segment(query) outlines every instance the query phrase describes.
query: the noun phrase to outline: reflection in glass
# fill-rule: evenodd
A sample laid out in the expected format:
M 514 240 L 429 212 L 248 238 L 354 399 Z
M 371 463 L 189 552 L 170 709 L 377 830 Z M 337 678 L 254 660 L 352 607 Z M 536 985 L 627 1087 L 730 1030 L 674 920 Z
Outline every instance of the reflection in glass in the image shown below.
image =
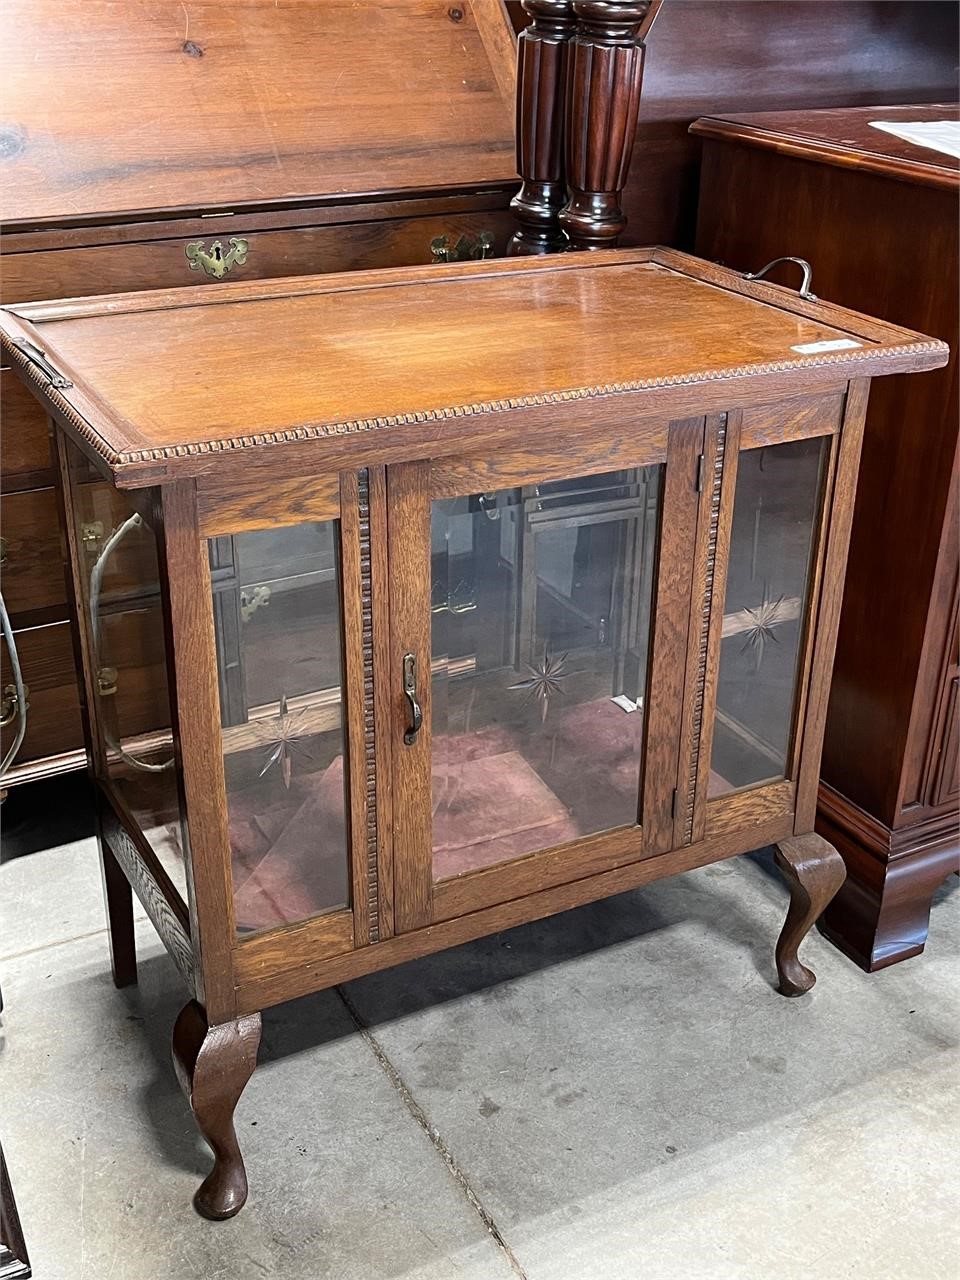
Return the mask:
M 156 539 L 150 526 L 151 512 L 146 500 L 136 510 L 129 499 L 98 476 L 72 444 L 70 454 L 74 517 L 81 558 L 80 605 L 85 612 L 97 681 L 96 725 L 105 755 L 109 786 L 153 848 L 184 900 L 187 896 L 178 781 L 174 761 Z
M 260 930 L 349 905 L 343 726 L 341 711 L 341 637 L 337 522 L 322 522 L 218 537 L 209 543 L 220 687 L 222 729 L 237 927 L 240 931 Z
M 716 712 L 708 796 L 784 778 L 791 739 L 801 639 L 806 614 L 813 538 L 820 503 L 821 477 L 829 443 L 822 437 L 741 452 L 739 457 L 721 645 Z
M 661 468 L 651 467 L 437 501 L 432 508 L 432 613 L 433 853 L 435 878 L 441 879 L 576 839 L 587 834 L 637 822 Z

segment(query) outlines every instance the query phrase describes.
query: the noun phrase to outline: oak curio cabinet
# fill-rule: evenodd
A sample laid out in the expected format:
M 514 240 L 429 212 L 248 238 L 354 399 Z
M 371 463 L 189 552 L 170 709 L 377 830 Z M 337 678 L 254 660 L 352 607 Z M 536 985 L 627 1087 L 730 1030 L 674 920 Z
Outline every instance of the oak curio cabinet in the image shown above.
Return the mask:
M 800 994 L 815 980 L 797 957 L 798 945 L 843 878 L 841 859 L 813 830 L 823 723 L 869 378 L 942 365 L 945 345 L 663 249 L 372 272 L 16 306 L 0 314 L 4 355 L 54 421 L 93 769 L 98 785 L 116 982 L 135 981 L 131 885 L 165 941 L 191 996 L 173 1030 L 176 1068 L 217 1161 L 196 1198 L 204 1215 L 227 1218 L 244 1204 L 247 1184 L 231 1116 L 256 1059 L 262 1008 L 382 967 L 773 842 L 793 895 L 777 956 L 783 993 Z

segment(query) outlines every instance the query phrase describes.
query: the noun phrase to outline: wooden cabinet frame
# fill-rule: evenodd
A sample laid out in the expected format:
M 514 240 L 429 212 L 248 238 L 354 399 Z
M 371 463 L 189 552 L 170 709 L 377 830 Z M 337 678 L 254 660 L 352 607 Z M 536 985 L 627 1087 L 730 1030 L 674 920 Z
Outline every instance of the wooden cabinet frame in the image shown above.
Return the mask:
M 707 841 L 730 842 L 752 821 L 765 841 L 785 837 L 804 825 L 798 807 L 811 784 L 801 768 L 803 735 L 819 733 L 823 714 L 823 670 L 836 610 L 828 599 L 807 610 L 789 767 L 784 780 L 708 800 L 707 793 L 726 572 L 743 414 L 732 411 L 683 420 L 640 419 L 627 431 L 601 433 L 565 447 L 406 462 L 318 476 L 286 506 L 282 489 L 269 499 L 269 526 L 339 518 L 345 671 L 344 681 L 352 900 L 351 907 L 242 938 L 235 930 L 220 741 L 209 730 L 220 721 L 212 586 L 205 539 L 264 525 L 268 513 L 263 501 L 221 497 L 215 485 L 185 481 L 158 491 L 156 510 L 169 598 L 169 627 L 184 807 L 191 836 L 189 903 L 182 902 L 106 783 L 111 812 L 104 824 L 111 847 L 122 827 L 153 871 L 152 902 L 167 901 L 158 921 L 183 953 L 182 931 L 192 921 L 210 921 L 190 938 L 195 994 L 219 1021 L 253 1007 L 266 991 L 308 990 L 318 967 L 371 945 L 555 891 L 590 894 L 589 881 Z M 402 656 L 413 650 L 423 671 L 430 664 L 430 502 L 436 498 L 651 463 L 664 465 L 649 678 L 650 697 L 636 826 L 620 827 L 435 884 L 431 874 L 430 807 L 430 681 L 420 684 L 425 725 L 414 748 L 403 745 Z M 837 414 L 805 415 L 803 433 L 830 438 L 812 561 L 810 600 L 817 604 L 823 575 L 836 572 L 836 547 L 846 534 L 834 519 L 859 443 L 865 388 L 855 383 L 849 395 L 835 399 Z M 755 432 L 747 448 L 797 437 Z M 210 602 L 195 621 L 196 599 Z M 192 635 L 188 650 L 175 637 Z
M 116 982 L 136 980 L 131 890 L 138 895 L 194 997 L 175 1024 L 173 1057 L 216 1161 L 196 1200 L 207 1216 L 231 1216 L 246 1198 L 246 1180 L 232 1128 L 233 1108 L 255 1064 L 261 1009 L 360 975 L 775 842 L 792 904 L 776 952 L 782 992 L 801 995 L 815 979 L 797 958 L 798 946 L 843 879 L 841 857 L 813 831 L 820 749 L 869 377 L 942 366 L 944 345 L 664 250 L 471 264 L 449 271 L 400 271 L 209 289 L 194 303 L 182 291 L 31 306 L 0 314 L 3 353 L 54 422 L 84 690 L 88 749 L 101 796 L 101 844 Z M 531 486 L 652 465 L 658 472 L 659 528 L 654 563 L 635 825 L 622 825 L 433 882 L 429 680 L 418 681 L 424 719 L 419 741 L 405 744 L 404 654 L 431 672 L 432 500 L 515 489 L 521 513 Z M 327 909 L 307 894 L 303 919 L 238 935 L 224 753 L 235 724 L 223 724 L 210 541 L 255 530 L 338 520 L 342 683 L 337 696 L 349 866 L 349 905 Z M 738 789 L 711 800 L 708 793 L 739 467 L 754 449 L 820 439 L 819 500 L 790 518 L 804 531 L 807 608 L 797 632 L 781 779 L 754 785 L 750 769 L 723 778 Z M 89 590 L 71 457 L 86 459 L 154 536 L 170 703 L 169 729 L 158 725 L 147 747 L 174 753 L 186 889 L 182 897 L 110 773 L 111 744 L 86 606 Z M 176 344 L 249 347 L 252 335 L 272 341 L 270 357 L 244 369 L 245 393 L 225 416 L 221 388 L 182 378 Z M 476 337 L 495 359 L 438 366 L 433 341 L 438 326 Z M 127 329 L 149 333 L 156 353 L 133 370 L 110 359 Z M 355 362 L 347 384 L 333 361 L 304 362 L 329 335 L 331 306 L 337 307 L 336 339 Z M 562 520 L 594 524 L 622 499 L 616 491 L 593 510 L 580 491 Z M 535 634 L 530 596 L 510 624 L 520 636 Z M 632 298 L 637 330 L 617 329 L 625 295 Z M 637 335 L 656 329 L 658 346 L 637 355 Z M 286 314 L 297 320 L 297 345 L 283 329 Z

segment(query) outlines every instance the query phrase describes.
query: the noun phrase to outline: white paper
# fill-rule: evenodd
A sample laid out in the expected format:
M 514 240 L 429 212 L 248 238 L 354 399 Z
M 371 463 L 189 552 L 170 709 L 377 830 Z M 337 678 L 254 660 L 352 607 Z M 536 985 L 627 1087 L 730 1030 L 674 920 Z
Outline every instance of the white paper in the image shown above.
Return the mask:
M 940 152 L 956 158 L 960 158 L 960 121 L 952 120 L 901 122 L 871 121 L 869 126 L 885 131 L 913 144 Z
M 623 710 L 629 713 L 640 709 L 642 703 L 642 699 L 635 702 L 626 695 L 621 694 L 613 697 L 610 700 Z
M 790 350 L 802 354 L 814 354 L 826 352 L 859 348 L 862 344 L 853 339 L 840 339 L 816 341 L 792 346 Z

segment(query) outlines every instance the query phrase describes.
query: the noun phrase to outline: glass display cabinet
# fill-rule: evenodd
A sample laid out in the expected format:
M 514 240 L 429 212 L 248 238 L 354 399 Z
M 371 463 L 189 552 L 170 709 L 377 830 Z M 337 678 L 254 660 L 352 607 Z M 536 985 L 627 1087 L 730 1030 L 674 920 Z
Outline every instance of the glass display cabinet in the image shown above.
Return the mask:
M 173 1034 L 176 1069 L 216 1161 L 195 1202 L 209 1218 L 235 1214 L 247 1195 L 232 1113 L 255 1064 L 262 1008 L 401 961 L 772 843 L 792 894 L 776 955 L 782 992 L 795 996 L 814 983 L 797 947 L 844 877 L 839 855 L 812 831 L 824 716 L 869 378 L 943 365 L 945 345 L 671 252 L 648 249 L 302 279 L 19 306 L 0 313 L 3 355 L 52 418 L 64 508 L 116 982 L 136 981 L 131 887 L 163 939 L 190 992 Z M 211 353 L 231 352 L 229 377 L 211 376 Z

